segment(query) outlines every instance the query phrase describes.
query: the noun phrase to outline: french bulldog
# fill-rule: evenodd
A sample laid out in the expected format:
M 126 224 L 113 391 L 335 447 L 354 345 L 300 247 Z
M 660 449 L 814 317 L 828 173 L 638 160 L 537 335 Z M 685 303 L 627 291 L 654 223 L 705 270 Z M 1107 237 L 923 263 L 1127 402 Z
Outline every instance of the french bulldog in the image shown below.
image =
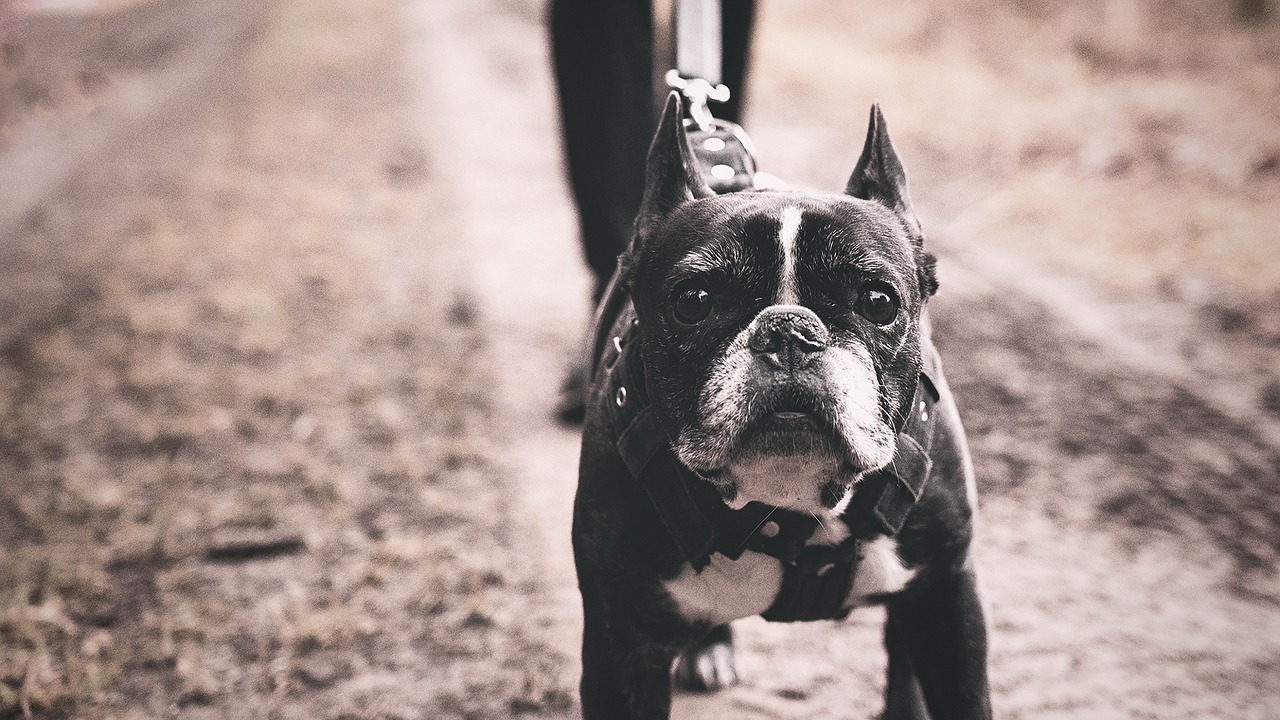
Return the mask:
M 878 107 L 873 105 L 864 148 L 843 194 L 759 189 L 716 195 L 697 168 L 677 93 L 670 94 L 647 159 L 645 193 L 634 236 L 598 312 L 596 365 L 587 396 L 572 538 L 584 612 L 581 702 L 587 720 L 669 717 L 673 677 L 710 689 L 736 682 L 729 622 L 758 614 L 778 622 L 842 619 L 858 606 L 885 605 L 888 666 L 884 718 L 988 718 L 987 630 L 971 548 L 976 506 L 974 475 L 960 419 L 931 338 L 925 304 L 937 289 L 933 257 L 925 251 L 903 171 Z

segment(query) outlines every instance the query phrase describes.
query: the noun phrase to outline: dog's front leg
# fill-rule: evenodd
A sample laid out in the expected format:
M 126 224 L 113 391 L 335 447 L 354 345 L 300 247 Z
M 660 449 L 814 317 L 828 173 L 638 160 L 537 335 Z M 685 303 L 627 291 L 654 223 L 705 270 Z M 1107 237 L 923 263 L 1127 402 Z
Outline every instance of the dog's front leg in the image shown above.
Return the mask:
M 888 657 L 887 680 L 885 694 L 885 707 L 882 720 L 929 720 L 929 715 L 917 675 L 912 663 L 908 641 L 901 628 L 901 622 L 896 620 L 898 614 L 890 610 L 890 619 L 885 626 L 885 641 Z
M 987 650 L 986 627 L 974 571 L 968 568 L 931 579 L 926 586 L 894 599 L 889 603 L 886 636 L 890 672 L 886 695 L 886 720 L 922 718 L 921 696 L 932 720 L 985 720 L 991 717 L 986 661 Z
M 585 610 L 582 659 L 581 700 L 584 720 L 663 720 L 669 717 L 671 700 L 670 671 L 675 651 L 648 639 L 623 613 L 611 613 L 603 607 L 592 608 L 588 605 Z

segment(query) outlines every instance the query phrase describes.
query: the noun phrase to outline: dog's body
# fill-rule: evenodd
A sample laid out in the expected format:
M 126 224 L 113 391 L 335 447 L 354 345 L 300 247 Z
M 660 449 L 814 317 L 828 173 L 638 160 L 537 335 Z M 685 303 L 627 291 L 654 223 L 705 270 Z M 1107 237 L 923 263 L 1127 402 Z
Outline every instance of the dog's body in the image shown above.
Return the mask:
M 727 622 L 754 615 L 784 621 L 843 617 L 856 606 L 882 602 L 888 607 L 886 718 L 989 718 L 985 624 L 969 549 L 976 503 L 972 471 L 959 418 L 929 336 L 924 303 L 936 288 L 932 258 L 924 251 L 901 168 L 875 108 L 866 146 L 845 195 L 767 191 L 714 195 L 693 170 L 677 97 L 671 97 L 650 153 L 646 194 L 633 245 L 620 260 L 616 286 L 602 306 L 600 355 L 587 406 L 573 538 L 584 611 L 582 701 L 585 718 L 666 718 L 670 708 L 670 668 L 678 653 L 689 676 L 710 688 L 735 681 Z

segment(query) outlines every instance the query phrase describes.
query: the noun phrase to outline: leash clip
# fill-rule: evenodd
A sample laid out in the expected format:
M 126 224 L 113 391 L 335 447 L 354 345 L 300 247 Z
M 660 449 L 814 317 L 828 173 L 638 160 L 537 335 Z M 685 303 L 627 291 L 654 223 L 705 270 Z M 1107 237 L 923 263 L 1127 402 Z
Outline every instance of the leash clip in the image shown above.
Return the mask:
M 669 87 L 681 92 L 688 102 L 690 115 L 701 130 L 710 132 L 715 121 L 708 107 L 708 101 L 725 102 L 730 98 L 730 89 L 724 84 L 713 84 L 702 78 L 686 78 L 680 75 L 679 70 L 673 68 L 667 71 L 665 80 Z

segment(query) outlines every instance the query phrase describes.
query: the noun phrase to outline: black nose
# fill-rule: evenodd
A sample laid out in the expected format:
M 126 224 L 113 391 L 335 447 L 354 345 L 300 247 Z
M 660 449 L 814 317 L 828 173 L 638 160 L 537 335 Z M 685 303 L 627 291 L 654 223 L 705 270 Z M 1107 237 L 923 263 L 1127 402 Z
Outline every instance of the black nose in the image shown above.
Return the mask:
M 799 370 L 810 364 L 829 344 L 829 332 L 822 322 L 810 309 L 793 305 L 779 305 L 764 309 L 754 321 L 755 326 L 748 347 L 767 362 L 780 369 Z

